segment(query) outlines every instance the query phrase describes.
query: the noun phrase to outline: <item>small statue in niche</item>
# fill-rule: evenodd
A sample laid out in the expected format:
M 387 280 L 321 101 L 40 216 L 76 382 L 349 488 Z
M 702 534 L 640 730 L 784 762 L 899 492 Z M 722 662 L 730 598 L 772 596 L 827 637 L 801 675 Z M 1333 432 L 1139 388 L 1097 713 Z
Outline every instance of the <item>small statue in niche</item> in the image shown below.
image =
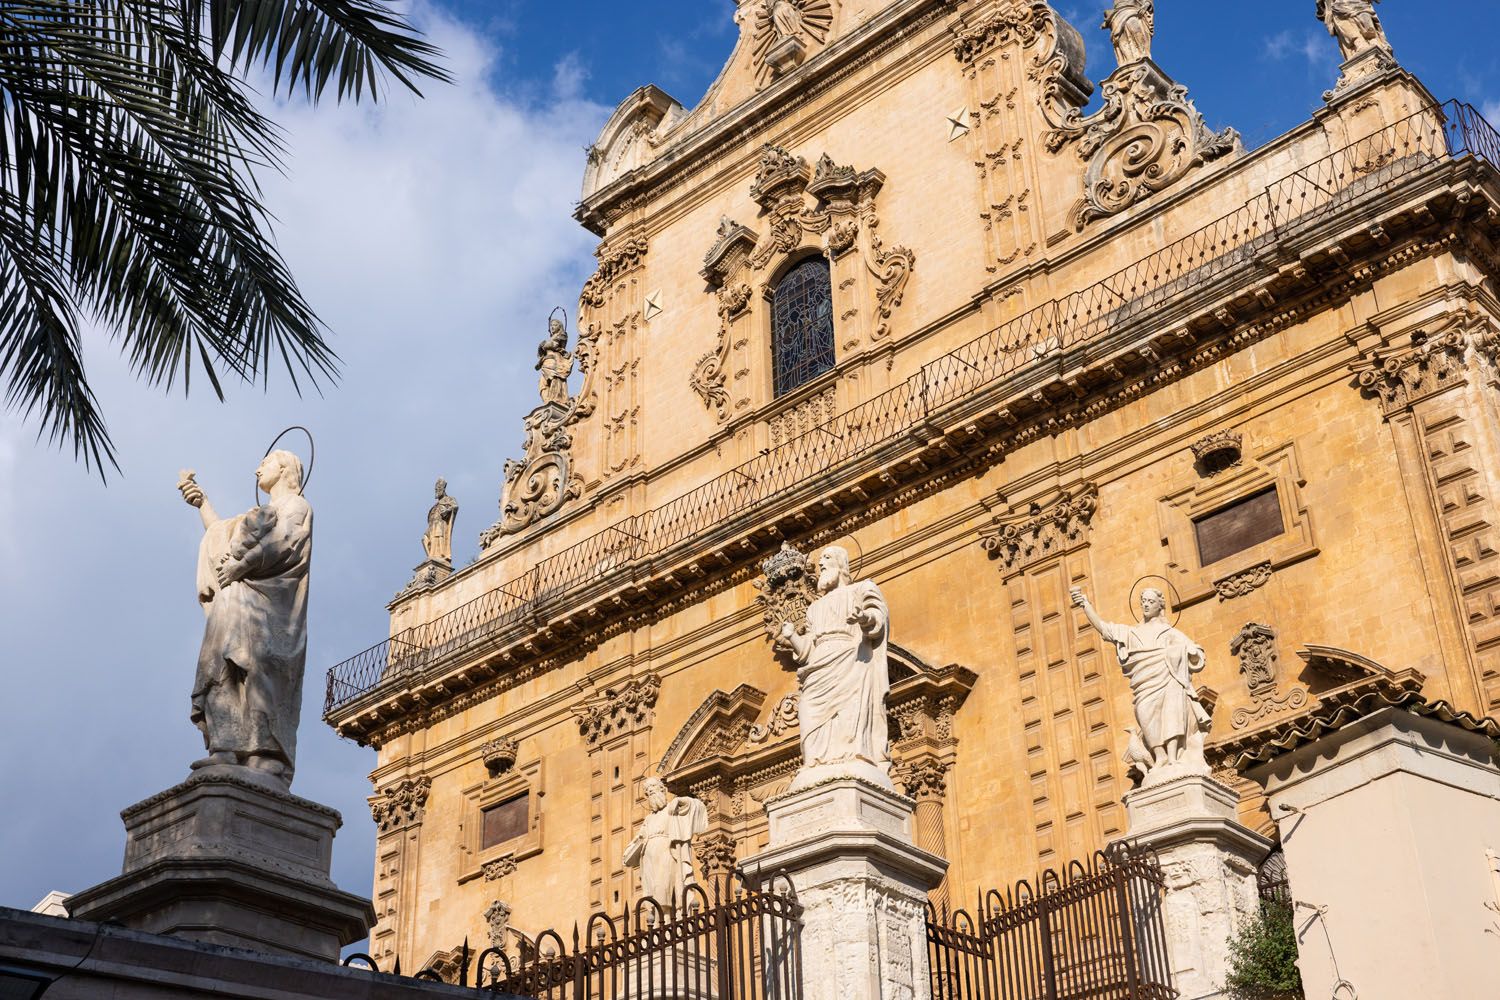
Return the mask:
M 538 361 L 535 368 L 541 373 L 539 384 L 539 393 L 543 404 L 567 405 L 569 397 L 567 381 L 573 370 L 573 355 L 566 350 L 568 337 L 564 324 L 555 318 L 549 321 L 549 334 L 538 347 Z
M 1208 773 L 1202 742 L 1211 720 L 1193 685 L 1192 676 L 1203 670 L 1206 662 L 1203 649 L 1166 620 L 1164 595 L 1156 588 L 1145 588 L 1140 597 L 1142 621 L 1129 625 L 1104 622 L 1080 588 L 1070 590 L 1073 605 L 1083 610 L 1090 624 L 1116 649 L 1118 660 L 1131 688 L 1137 725 L 1126 760 L 1147 778 L 1173 765 L 1183 765 L 1193 773 Z
M 1368 49 L 1377 48 L 1389 52 L 1391 47 L 1373 5 L 1380 0 L 1317 0 L 1316 14 L 1339 44 L 1344 61 L 1348 62 Z
M 692 839 L 708 830 L 707 807 L 698 799 L 686 796 L 672 797 L 661 777 L 650 777 L 643 783 L 643 793 L 650 811 L 638 832 L 624 850 L 623 862 L 626 867 L 638 869 L 643 893 L 666 909 L 674 909 L 684 902 L 686 886 L 694 883 Z
M 770 5 L 772 25 L 778 39 L 782 39 L 798 37 L 802 32 L 804 20 L 803 13 L 796 0 L 772 0 Z
M 1116 55 L 1117 65 L 1121 67 L 1137 62 L 1150 59 L 1152 42 L 1154 35 L 1154 0 L 1115 0 L 1113 7 L 1106 12 L 1102 26 L 1109 31 Z
M 446 491 L 446 480 L 440 477 L 436 481 L 434 489 L 436 503 L 429 510 L 427 518 L 427 530 L 423 536 L 422 541 L 428 560 L 451 565 L 452 551 L 452 536 L 459 505 Z

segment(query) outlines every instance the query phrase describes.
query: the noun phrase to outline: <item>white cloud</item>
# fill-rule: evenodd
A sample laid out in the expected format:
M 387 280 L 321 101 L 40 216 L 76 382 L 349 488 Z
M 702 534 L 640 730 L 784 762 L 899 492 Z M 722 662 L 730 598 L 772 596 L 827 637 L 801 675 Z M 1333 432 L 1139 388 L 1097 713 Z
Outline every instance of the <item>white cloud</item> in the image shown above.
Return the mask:
M 312 583 L 309 656 L 295 792 L 340 808 L 346 821 L 335 848 L 335 879 L 352 892 L 370 891 L 373 834 L 364 801 L 373 754 L 337 740 L 320 720 L 324 670 L 384 635 L 384 604 L 416 564 L 432 480 L 442 473 L 461 504 L 456 542 L 461 560 L 474 552 L 478 532 L 495 517 L 503 459 L 519 452 L 522 416 L 534 398 L 533 353 L 554 304 L 574 304 L 595 240 L 571 220 L 584 154 L 609 110 L 581 98 L 586 67 L 574 57 L 558 65 L 550 94 L 496 78 L 494 44 L 423 3 L 414 15 L 448 57 L 455 84 L 427 84 L 423 101 L 395 91 L 381 107 L 278 102 L 291 153 L 285 177 L 263 177 L 283 251 L 309 299 L 330 327 L 345 370 L 340 385 L 299 400 L 278 375 L 267 392 L 235 386 L 222 406 L 195 380 L 193 398 L 168 397 L 136 383 L 110 343 L 96 336 L 85 345 L 91 380 L 102 401 L 125 471 L 106 488 L 67 455 L 33 443 L 31 430 L 9 414 L 0 426 L 0 598 L 7 641 L 0 663 L 0 750 L 9 801 L 32 803 L 1 828 L 0 904 L 30 904 L 51 888 L 75 890 L 117 873 L 123 837 L 118 810 L 185 777 L 202 746 L 185 713 L 203 618 L 193 602 L 192 570 L 200 526 L 173 489 L 180 467 L 192 467 L 222 513 L 252 503 L 252 469 L 272 436 L 289 423 L 307 424 L 317 436 L 318 454 L 308 493 L 318 515 Z
M 1330 39 L 1324 34 L 1313 31 L 1296 31 L 1285 29 L 1265 38 L 1263 45 L 1263 56 L 1273 61 L 1281 61 L 1294 56 L 1300 56 L 1310 66 L 1318 66 L 1331 60 L 1333 51 Z

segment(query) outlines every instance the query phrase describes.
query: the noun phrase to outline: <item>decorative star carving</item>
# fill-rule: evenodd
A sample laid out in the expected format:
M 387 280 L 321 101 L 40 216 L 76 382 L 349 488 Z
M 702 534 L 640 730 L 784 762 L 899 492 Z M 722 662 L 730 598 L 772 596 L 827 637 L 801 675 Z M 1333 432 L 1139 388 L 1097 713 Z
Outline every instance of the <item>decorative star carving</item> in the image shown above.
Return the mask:
M 971 113 L 967 105 L 948 113 L 946 120 L 950 130 L 948 141 L 953 141 L 966 135 L 970 130 Z
M 647 294 L 644 306 L 644 320 L 648 322 L 655 318 L 663 311 L 662 300 L 662 291 L 658 289 Z

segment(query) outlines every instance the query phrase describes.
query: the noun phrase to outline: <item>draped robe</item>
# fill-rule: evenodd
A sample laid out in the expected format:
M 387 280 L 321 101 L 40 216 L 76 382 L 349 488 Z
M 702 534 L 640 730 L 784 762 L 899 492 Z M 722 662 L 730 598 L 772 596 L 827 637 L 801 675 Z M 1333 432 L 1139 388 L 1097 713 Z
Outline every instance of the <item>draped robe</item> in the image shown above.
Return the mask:
M 703 802 L 690 797 L 674 797 L 660 810 L 651 813 L 645 818 L 637 835 L 626 849 L 624 861 L 627 867 L 638 867 L 643 893 L 665 907 L 681 905 L 686 885 L 693 881 L 691 840 L 694 836 L 706 832 L 708 827 L 707 810 Z
M 798 708 L 801 747 L 804 767 L 858 758 L 880 766 L 888 761 L 888 734 L 885 702 L 889 687 L 887 654 L 888 608 L 878 587 L 868 580 L 837 587 L 811 603 L 806 617 L 811 644 L 804 655 L 797 655 L 800 692 Z M 867 635 L 859 624 L 847 621 L 853 614 L 871 612 L 876 626 Z
M 307 589 L 311 549 L 312 511 L 304 497 L 294 493 L 208 526 L 200 546 L 197 575 L 198 593 L 207 619 L 192 694 L 192 719 L 202 732 L 209 752 L 233 752 L 241 760 L 253 754 L 283 761 L 289 776 L 294 762 L 306 652 Z M 243 577 L 221 588 L 214 570 L 225 556 L 244 565 Z
M 1204 651 L 1184 634 L 1161 619 L 1129 625 L 1105 623 L 1102 633 L 1105 639 L 1115 644 L 1122 671 L 1131 685 L 1140 738 L 1148 751 L 1155 753 L 1174 737 L 1186 743 L 1188 734 L 1208 725 L 1209 717 L 1198 701 L 1191 675 L 1204 668 Z

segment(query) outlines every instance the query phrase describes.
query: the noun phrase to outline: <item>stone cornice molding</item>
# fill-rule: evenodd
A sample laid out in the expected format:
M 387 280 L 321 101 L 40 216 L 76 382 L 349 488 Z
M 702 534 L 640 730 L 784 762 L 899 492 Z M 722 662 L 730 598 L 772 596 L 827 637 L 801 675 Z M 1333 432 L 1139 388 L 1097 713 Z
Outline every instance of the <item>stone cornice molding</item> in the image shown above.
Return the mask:
M 423 774 L 399 780 L 381 790 L 369 800 L 372 816 L 380 833 L 386 833 L 420 823 L 423 818 L 431 786 L 431 779 Z
M 591 749 L 650 726 L 654 718 L 654 709 L 660 690 L 661 681 L 659 675 L 652 673 L 628 681 L 614 688 L 606 689 L 600 696 L 574 709 L 580 732 L 587 746 Z

